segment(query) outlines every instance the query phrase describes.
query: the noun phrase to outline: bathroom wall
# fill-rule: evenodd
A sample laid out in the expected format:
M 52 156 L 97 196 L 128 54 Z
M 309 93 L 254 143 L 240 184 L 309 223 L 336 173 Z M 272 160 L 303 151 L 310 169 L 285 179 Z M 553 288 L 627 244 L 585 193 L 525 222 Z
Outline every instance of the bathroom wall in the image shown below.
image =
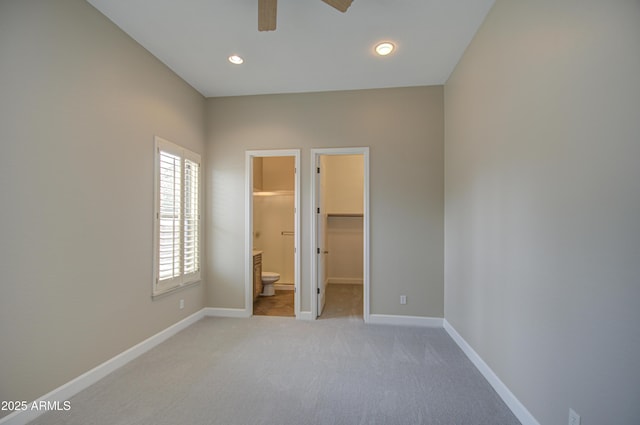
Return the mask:
M 262 170 L 262 176 L 263 190 L 272 191 L 293 191 L 295 183 L 294 175 L 295 159 L 290 156 L 286 157 L 267 157 L 261 158 L 263 163 Z
M 254 249 L 263 251 L 262 258 L 263 271 L 278 272 L 281 276 L 277 284 L 293 284 L 295 279 L 294 248 L 294 236 L 288 232 L 294 232 L 294 171 L 295 159 L 291 157 L 263 157 L 254 159 L 254 188 L 260 187 L 264 193 L 256 192 L 253 199 Z
M 263 157 L 253 157 L 253 189 L 258 191 L 262 190 L 263 186 Z

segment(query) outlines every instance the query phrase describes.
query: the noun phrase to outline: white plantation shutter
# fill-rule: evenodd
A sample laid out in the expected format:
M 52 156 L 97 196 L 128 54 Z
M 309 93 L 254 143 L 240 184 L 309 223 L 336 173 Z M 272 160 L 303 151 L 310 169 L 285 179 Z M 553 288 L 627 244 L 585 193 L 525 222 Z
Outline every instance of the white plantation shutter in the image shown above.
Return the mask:
M 196 281 L 200 280 L 200 205 L 199 200 L 200 186 L 200 156 L 156 136 L 156 171 L 155 254 L 155 272 L 153 294 L 157 295 Z
M 200 222 L 198 189 L 199 187 L 199 163 L 185 159 L 184 182 L 184 209 L 183 213 L 184 217 L 183 224 L 184 255 L 183 264 L 185 274 L 191 274 L 200 271 L 199 250 L 200 243 L 199 234 L 199 220 Z
M 159 244 L 158 251 L 158 277 L 160 281 L 177 278 L 181 275 L 180 263 L 181 249 L 180 239 L 181 235 L 181 158 L 168 152 L 160 150 L 159 155 L 159 218 L 158 238 Z

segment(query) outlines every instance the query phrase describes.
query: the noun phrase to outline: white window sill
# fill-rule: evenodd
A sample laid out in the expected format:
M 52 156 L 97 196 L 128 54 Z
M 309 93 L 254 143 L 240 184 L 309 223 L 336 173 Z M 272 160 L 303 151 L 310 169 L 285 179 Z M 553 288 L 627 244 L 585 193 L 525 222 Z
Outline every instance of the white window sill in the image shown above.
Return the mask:
M 197 280 L 195 281 L 189 282 L 181 285 L 170 288 L 160 291 L 154 292 L 152 295 L 152 300 L 156 300 L 177 292 L 199 285 L 201 282 L 201 280 Z

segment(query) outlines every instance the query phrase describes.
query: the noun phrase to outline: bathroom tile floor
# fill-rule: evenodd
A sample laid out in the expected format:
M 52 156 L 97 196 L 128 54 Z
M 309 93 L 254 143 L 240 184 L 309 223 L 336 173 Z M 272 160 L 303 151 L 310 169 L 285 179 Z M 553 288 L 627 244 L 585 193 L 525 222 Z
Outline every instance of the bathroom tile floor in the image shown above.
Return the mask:
M 327 287 L 325 308 L 319 319 L 347 318 L 362 319 L 363 315 L 363 286 L 354 284 L 331 284 Z M 288 290 L 276 290 L 275 296 L 265 297 L 260 296 L 254 303 L 254 315 L 292 317 L 294 317 L 294 291 Z
M 260 295 L 254 303 L 253 311 L 254 315 L 274 316 L 295 317 L 294 308 L 294 291 L 290 290 L 276 290 L 274 295 L 265 297 Z

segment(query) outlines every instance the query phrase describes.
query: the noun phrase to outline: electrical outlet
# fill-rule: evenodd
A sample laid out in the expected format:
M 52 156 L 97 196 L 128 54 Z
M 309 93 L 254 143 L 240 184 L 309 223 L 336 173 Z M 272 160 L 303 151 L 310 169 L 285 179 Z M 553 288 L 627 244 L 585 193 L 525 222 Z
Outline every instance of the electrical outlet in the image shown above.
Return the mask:
M 184 307 L 184 299 L 180 299 L 179 306 L 180 309 L 183 309 Z
M 407 304 L 407 299 L 406 295 L 401 295 L 400 298 L 400 304 L 404 305 Z
M 574 410 L 570 408 L 569 411 L 569 419 L 568 424 L 571 425 L 580 425 L 580 417 Z

